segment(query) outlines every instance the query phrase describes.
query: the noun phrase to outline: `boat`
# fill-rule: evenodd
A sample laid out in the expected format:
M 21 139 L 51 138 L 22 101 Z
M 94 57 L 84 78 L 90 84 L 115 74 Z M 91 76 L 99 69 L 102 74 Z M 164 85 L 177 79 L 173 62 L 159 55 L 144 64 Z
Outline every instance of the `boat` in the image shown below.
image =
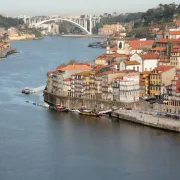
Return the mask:
M 72 109 L 68 111 L 71 111 L 69 112 L 80 113 L 81 111 L 77 109 Z
M 23 89 L 22 92 L 22 93 L 26 94 L 30 94 L 33 93 L 33 90 L 27 87 Z
M 55 111 L 56 110 L 60 112 L 68 112 L 70 110 L 68 108 L 60 106 L 61 105 L 56 105 L 55 107 Z
M 49 108 L 51 106 L 45 102 L 42 104 L 42 107 L 47 108 Z
M 89 116 L 98 117 L 102 115 L 95 113 L 92 111 L 87 110 L 85 111 L 81 112 L 78 114 L 83 115 Z

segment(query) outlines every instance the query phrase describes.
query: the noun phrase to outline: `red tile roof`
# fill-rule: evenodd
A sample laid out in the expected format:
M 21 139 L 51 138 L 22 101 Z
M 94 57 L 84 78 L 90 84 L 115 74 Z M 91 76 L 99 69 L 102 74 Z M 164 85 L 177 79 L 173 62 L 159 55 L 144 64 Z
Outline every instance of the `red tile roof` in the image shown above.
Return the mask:
M 71 70 L 91 70 L 91 67 L 89 65 L 83 64 L 74 64 L 72 65 L 68 65 L 64 67 L 58 67 L 58 70 L 62 71 Z
M 66 81 L 71 81 L 73 79 L 71 78 L 67 78 L 63 80 L 65 81 L 68 82 Z
M 170 35 L 180 35 L 180 31 L 169 31 Z
M 144 48 L 148 46 L 149 47 L 151 48 L 153 46 L 154 42 L 154 40 L 131 40 L 133 41 L 129 41 L 129 43 L 132 48 L 132 50 L 144 49 Z
M 170 41 L 168 39 L 162 38 L 160 39 L 159 39 L 155 42 L 160 43 L 168 43 Z
M 142 57 L 144 59 L 159 59 L 159 54 L 155 53 L 146 53 L 148 54 L 143 54 Z
M 140 65 L 140 63 L 136 61 L 125 61 L 125 64 L 128 65 Z
M 158 33 L 157 31 L 157 35 L 163 35 L 163 31 L 159 31 Z
M 167 49 L 167 47 L 156 47 L 151 50 L 155 51 L 166 51 Z
M 173 66 L 160 66 L 156 68 L 155 69 L 155 70 L 163 72 L 167 71 L 173 68 L 176 68 Z

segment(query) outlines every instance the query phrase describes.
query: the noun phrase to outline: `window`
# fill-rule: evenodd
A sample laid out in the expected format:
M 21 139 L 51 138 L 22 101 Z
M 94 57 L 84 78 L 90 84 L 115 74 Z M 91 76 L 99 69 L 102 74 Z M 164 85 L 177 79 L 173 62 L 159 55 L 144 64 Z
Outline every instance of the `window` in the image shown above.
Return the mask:
M 139 66 L 137 66 L 137 71 L 139 71 Z

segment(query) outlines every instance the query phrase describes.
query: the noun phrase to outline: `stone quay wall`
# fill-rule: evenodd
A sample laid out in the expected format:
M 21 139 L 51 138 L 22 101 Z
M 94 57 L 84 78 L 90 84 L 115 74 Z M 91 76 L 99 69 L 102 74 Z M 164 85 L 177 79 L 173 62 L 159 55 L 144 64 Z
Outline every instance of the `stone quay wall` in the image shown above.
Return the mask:
M 130 111 L 126 110 L 116 110 L 118 111 L 114 111 L 112 114 L 113 117 L 117 117 L 119 120 L 123 120 L 128 121 L 134 123 L 140 124 L 151 127 L 166 130 L 180 133 L 180 121 L 168 118 L 155 116 L 156 115 L 151 112 L 142 112 L 135 110 Z
M 117 109 L 122 108 L 133 108 L 136 106 L 138 106 L 138 103 L 125 103 L 113 101 L 107 101 L 99 99 L 89 99 L 79 98 L 63 96 L 58 96 L 48 92 L 49 91 L 44 91 L 44 101 L 50 104 L 55 105 L 60 104 L 58 105 L 64 106 L 68 108 L 79 108 L 83 106 L 85 106 L 89 109 L 98 110 L 96 111 L 107 110 L 117 108 Z

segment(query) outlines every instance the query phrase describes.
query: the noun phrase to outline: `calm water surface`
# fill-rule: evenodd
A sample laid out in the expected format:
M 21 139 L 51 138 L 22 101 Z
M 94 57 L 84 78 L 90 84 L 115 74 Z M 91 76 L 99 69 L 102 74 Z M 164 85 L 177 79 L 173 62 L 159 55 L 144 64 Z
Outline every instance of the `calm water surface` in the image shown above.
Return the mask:
M 48 37 L 41 41 L 31 41 L 13 42 L 12 45 L 20 51 L 20 54 L 13 55 L 0 61 L 0 180 L 120 180 L 179 180 L 180 164 L 180 135 L 153 129 L 124 122 L 117 123 L 108 119 L 89 118 L 70 113 L 59 113 L 47 110 L 40 107 L 34 106 L 25 102 L 27 100 L 35 101 L 39 102 L 43 100 L 42 92 L 28 96 L 21 95 L 21 91 L 25 86 L 38 87 L 45 84 L 47 71 L 53 69 L 58 65 L 71 59 L 75 59 L 81 61 L 90 61 L 105 50 L 99 49 L 91 49 L 87 47 L 88 43 L 98 39 L 80 38 L 76 38 Z

